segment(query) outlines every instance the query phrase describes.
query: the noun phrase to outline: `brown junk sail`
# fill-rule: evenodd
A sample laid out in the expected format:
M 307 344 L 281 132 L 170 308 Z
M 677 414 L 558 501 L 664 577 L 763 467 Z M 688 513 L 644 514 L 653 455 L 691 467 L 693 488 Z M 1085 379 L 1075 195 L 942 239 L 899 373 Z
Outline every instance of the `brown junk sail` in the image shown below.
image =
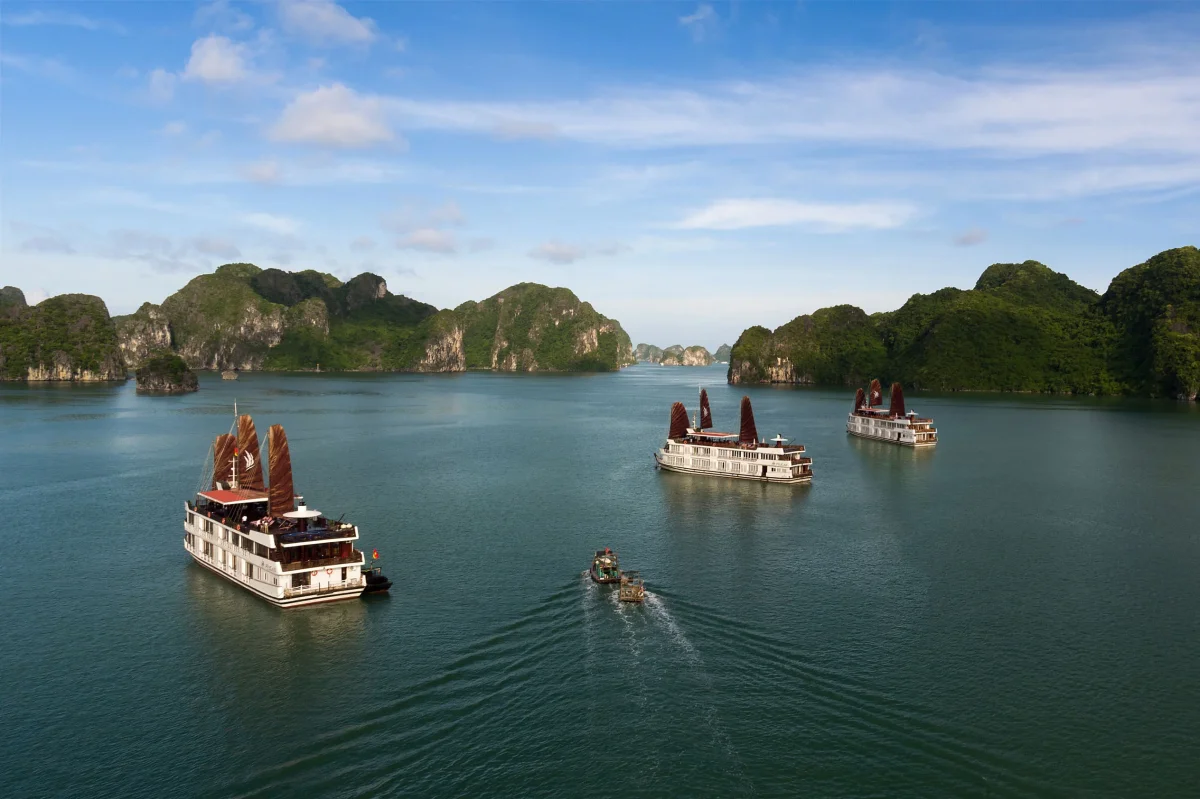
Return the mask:
M 705 389 L 701 389 L 700 400 L 700 409 L 699 430 L 710 429 L 714 426 L 713 423 L 711 410 L 707 393 Z
M 670 425 L 668 436 L 670 439 L 682 438 L 687 435 L 688 422 L 688 416 L 684 405 L 680 402 L 675 402 L 672 406 L 671 410 Z
M 754 417 L 749 396 L 743 396 L 741 403 L 741 423 L 739 439 L 739 443 L 746 444 L 751 444 L 757 442 L 757 432 Z
M 239 488 L 262 491 L 266 488 L 264 480 L 262 464 L 258 438 L 252 418 L 248 415 L 243 415 L 238 418 L 238 434 L 237 438 L 238 458 L 238 476 Z
M 866 402 L 866 396 L 864 391 L 861 387 L 856 390 L 854 409 L 856 411 L 865 406 Z
M 894 382 L 891 387 L 891 393 L 890 414 L 894 416 L 905 416 L 905 406 L 903 393 L 901 384 L 898 382 Z
M 294 488 L 289 448 L 284 428 L 277 423 L 268 429 L 267 444 L 269 459 L 269 513 L 274 517 L 294 510 Z
M 232 434 L 221 434 L 216 438 L 214 446 L 214 459 L 213 482 L 212 488 L 216 489 L 219 483 L 227 484 L 231 481 L 232 469 L 232 462 L 236 441 Z
M 870 384 L 868 392 L 869 396 L 869 405 L 872 407 L 878 406 L 882 404 L 882 390 L 880 381 L 877 379 L 873 379 Z

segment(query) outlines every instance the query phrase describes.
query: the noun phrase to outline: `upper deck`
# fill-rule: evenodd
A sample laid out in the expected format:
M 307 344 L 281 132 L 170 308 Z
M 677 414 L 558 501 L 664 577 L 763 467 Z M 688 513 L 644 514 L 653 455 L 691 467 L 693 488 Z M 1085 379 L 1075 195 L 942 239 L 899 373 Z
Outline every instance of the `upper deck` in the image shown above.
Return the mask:
M 702 431 L 687 427 L 687 434 L 684 438 L 670 439 L 678 443 L 700 444 L 705 446 L 741 450 L 754 450 L 784 454 L 801 453 L 806 451 L 804 445 L 789 444 L 773 445 L 767 442 L 757 441 L 750 443 L 741 443 L 737 433 L 727 433 L 711 431 Z
M 269 498 L 266 492 L 242 489 L 215 489 L 198 492 L 196 502 L 189 504 L 189 508 L 232 528 L 245 532 L 256 532 L 276 536 L 280 546 L 287 548 L 310 544 L 358 539 L 356 528 L 352 523 L 330 519 L 320 514 L 306 518 L 290 518 L 269 515 Z

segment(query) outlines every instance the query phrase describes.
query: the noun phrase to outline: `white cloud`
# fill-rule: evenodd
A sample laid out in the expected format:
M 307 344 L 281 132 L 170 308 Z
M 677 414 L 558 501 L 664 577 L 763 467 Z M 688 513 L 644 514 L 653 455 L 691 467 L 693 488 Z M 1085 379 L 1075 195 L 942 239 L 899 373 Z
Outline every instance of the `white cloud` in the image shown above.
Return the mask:
M 442 253 L 454 253 L 458 249 L 454 232 L 433 228 L 418 228 L 399 238 L 396 242 L 397 248 Z
M 404 232 L 420 228 L 438 228 L 448 226 L 463 226 L 467 219 L 455 201 L 448 201 L 442 204 L 430 207 L 419 203 L 407 203 L 393 211 L 386 212 L 380 216 L 381 225 L 386 229 L 396 232 Z
M 718 19 L 713 7 L 706 3 L 701 3 L 692 14 L 679 17 L 679 23 L 690 31 L 694 41 L 701 42 L 715 29 Z
M 549 241 L 528 252 L 529 257 L 562 265 L 569 264 L 585 257 L 586 253 L 583 248 L 556 241 Z
M 260 212 L 255 212 L 244 215 L 241 220 L 245 223 L 276 234 L 285 235 L 293 234 L 300 228 L 297 221 L 289 217 Z
M 183 135 L 187 130 L 187 126 L 185 122 L 177 120 L 166 123 L 159 131 L 161 135 L 173 137 Z
M 372 19 L 355 17 L 338 4 L 329 0 L 280 0 L 278 9 L 281 23 L 285 32 L 305 38 L 317 44 L 370 44 L 377 36 L 376 25 Z
M 280 182 L 282 175 L 281 169 L 278 163 L 272 160 L 266 160 L 243 165 L 239 170 L 243 177 L 252 182 L 264 184 L 274 184 Z
M 56 59 L 37 56 L 26 56 L 5 51 L 0 53 L 0 65 L 13 68 L 28 74 L 61 82 L 67 82 L 72 80 L 76 77 L 76 73 L 71 67 Z
M 95 31 L 108 31 L 124 35 L 129 31 L 123 26 L 114 22 L 92 18 L 79 14 L 54 10 L 35 10 L 24 13 L 7 14 L 0 18 L 4 25 L 15 26 L 58 26 L 75 27 Z
M 1200 154 L 1200 63 L 1165 56 L 1149 62 L 1067 70 L 1045 65 L 981 69 L 969 75 L 924 69 L 838 68 L 810 69 L 764 80 L 715 83 L 684 88 L 616 88 L 594 96 L 530 102 L 391 99 L 386 102 L 405 127 L 508 135 L 515 131 L 552 131 L 559 137 L 603 145 L 661 149 L 688 146 L 822 142 L 849 145 L 884 144 L 918 149 L 975 151 L 1023 155 L 1112 151 Z
M 277 141 L 310 143 L 338 147 L 363 147 L 391 141 L 396 138 L 385 118 L 382 105 L 378 99 L 361 96 L 339 82 L 298 95 L 285 109 L 269 133 L 270 138 Z
M 954 238 L 954 243 L 959 246 L 974 246 L 982 243 L 986 241 L 988 237 L 988 231 L 980 228 L 972 228 L 965 231 Z
M 826 231 L 840 231 L 856 229 L 888 229 L 902 226 L 915 215 L 915 209 L 905 204 L 871 203 L 807 203 L 784 199 L 769 199 L 729 199 L 718 201 L 689 215 L 673 227 L 683 229 L 733 230 L 758 227 L 803 225 Z
M 248 31 L 254 27 L 253 18 L 241 11 L 232 7 L 227 0 L 214 0 L 211 2 L 202 4 L 195 14 L 193 21 L 195 25 L 237 33 L 242 33 Z
M 226 37 L 214 34 L 195 41 L 192 46 L 189 60 L 182 74 L 184 80 L 197 80 L 212 84 L 228 84 L 240 82 L 248 78 L 250 74 L 247 64 L 245 45 L 233 41 Z
M 62 254 L 73 254 L 76 250 L 63 235 L 49 233 L 31 237 L 21 242 L 18 249 L 23 252 L 57 253 Z
M 172 73 L 160 68 L 156 68 L 150 73 L 148 81 L 148 94 L 153 101 L 165 103 L 173 99 L 176 82 L 176 76 Z

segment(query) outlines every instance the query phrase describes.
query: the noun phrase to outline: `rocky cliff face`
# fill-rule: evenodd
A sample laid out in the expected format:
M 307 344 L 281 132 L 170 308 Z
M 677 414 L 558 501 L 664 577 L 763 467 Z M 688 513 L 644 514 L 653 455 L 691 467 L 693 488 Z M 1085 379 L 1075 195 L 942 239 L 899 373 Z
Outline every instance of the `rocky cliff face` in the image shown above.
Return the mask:
M 114 317 L 119 343 L 126 364 L 131 367 L 137 367 L 153 354 L 171 348 L 171 334 L 168 317 L 161 307 L 150 303 L 144 303 L 134 314 Z
M 693 346 L 685 348 L 680 345 L 674 345 L 664 349 L 660 363 L 665 366 L 707 366 L 712 364 L 715 360 L 705 347 L 699 346 Z
M 658 363 L 662 360 L 663 350 L 656 346 L 643 343 L 639 343 L 634 351 L 634 357 L 637 362 Z
M 38 381 L 106 381 L 127 379 L 126 368 L 117 339 L 115 326 L 102 299 L 89 295 L 71 294 L 52 297 L 33 307 L 25 306 L 23 293 L 8 286 L 0 296 L 0 379 Z
M 618 369 L 633 362 L 632 344 L 619 323 L 600 314 L 568 290 L 526 283 L 514 286 L 482 302 L 467 302 L 455 309 L 440 311 L 430 305 L 390 293 L 382 277 L 365 272 L 344 283 L 314 270 L 292 273 L 276 269 L 262 270 L 252 264 L 226 264 L 211 274 L 197 277 L 158 306 L 148 305 L 121 321 L 122 346 L 131 359 L 143 360 L 166 344 L 196 369 L 364 371 L 459 371 L 476 368 L 510 371 L 588 371 Z

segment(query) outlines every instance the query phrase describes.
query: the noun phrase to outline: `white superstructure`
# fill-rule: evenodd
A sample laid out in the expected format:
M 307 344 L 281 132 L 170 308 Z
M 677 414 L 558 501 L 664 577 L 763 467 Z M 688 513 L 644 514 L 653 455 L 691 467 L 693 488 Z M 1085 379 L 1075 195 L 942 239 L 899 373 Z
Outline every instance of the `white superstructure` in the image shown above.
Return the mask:
M 654 454 L 656 466 L 670 471 L 781 483 L 803 483 L 812 481 L 812 458 L 805 456 L 805 446 L 790 443 L 780 435 L 768 441 L 758 439 L 749 398 L 742 398 L 742 421 L 740 433 L 725 433 L 708 430 L 711 425 L 711 413 L 706 392 L 702 391 L 700 422 L 689 427 L 686 410 L 678 401 L 672 408 L 671 429 L 665 442 Z
M 268 498 L 264 492 L 229 489 L 197 492 L 195 503 L 185 503 L 184 544 L 187 551 L 200 565 L 278 606 L 289 607 L 355 598 L 361 595 L 365 587 L 363 574 L 364 554 L 353 546 L 359 535 L 356 525 L 336 523 L 301 505 L 297 513 L 314 514 L 310 525 L 288 532 L 261 521 L 267 514 Z
M 357 598 L 367 586 L 363 553 L 354 547 L 360 536 L 356 525 L 328 518 L 305 505 L 303 497 L 293 495 L 290 456 L 284 431 L 278 424 L 269 429 L 268 443 L 271 459 L 269 492 L 265 484 L 257 436 L 250 416 L 241 416 L 235 424 L 237 434 L 219 436 L 214 447 L 212 489 L 198 491 L 194 501 L 185 502 L 184 548 L 198 564 L 279 607 L 291 607 Z
M 905 411 L 903 393 L 899 383 L 893 384 L 890 408 L 882 407 L 882 394 L 879 381 L 875 379 L 866 393 L 860 388 L 856 395 L 855 406 L 847 419 L 847 432 L 857 436 L 900 445 L 919 448 L 933 446 L 937 443 L 938 435 L 931 419 L 918 417 L 915 411 Z

